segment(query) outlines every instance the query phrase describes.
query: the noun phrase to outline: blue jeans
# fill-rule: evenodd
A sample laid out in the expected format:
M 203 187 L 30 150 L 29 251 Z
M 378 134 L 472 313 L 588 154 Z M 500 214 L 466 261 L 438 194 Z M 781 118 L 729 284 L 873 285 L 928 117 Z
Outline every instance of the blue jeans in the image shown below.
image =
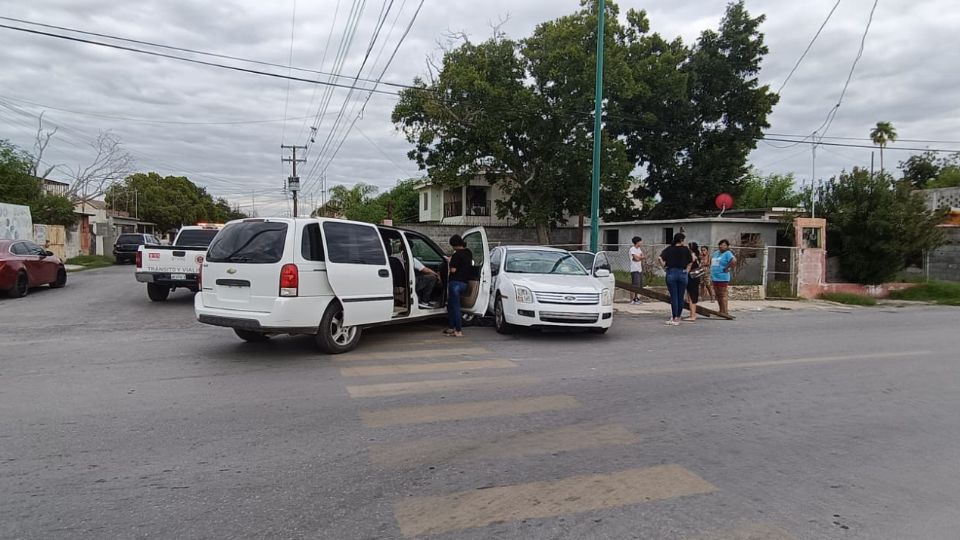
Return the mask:
M 676 268 L 669 268 L 666 274 L 666 284 L 671 298 L 672 318 L 680 318 L 685 303 L 684 296 L 688 281 L 688 274 L 684 269 Z
M 461 299 L 461 295 L 467 290 L 467 283 L 459 281 L 450 281 L 449 283 L 447 307 L 448 311 L 448 315 L 449 327 L 457 331 L 462 331 Z

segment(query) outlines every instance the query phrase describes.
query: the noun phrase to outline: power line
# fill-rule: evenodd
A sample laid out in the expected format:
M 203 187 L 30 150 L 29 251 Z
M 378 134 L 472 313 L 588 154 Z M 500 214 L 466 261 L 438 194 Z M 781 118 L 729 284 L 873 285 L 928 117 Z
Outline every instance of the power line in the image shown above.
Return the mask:
M 897 142 L 933 143 L 946 144 L 960 144 L 960 141 L 954 140 L 917 139 L 911 139 L 897 138 Z M 824 136 L 823 139 L 839 140 L 872 141 L 869 137 Z M 765 136 L 782 137 L 804 137 L 804 135 L 798 134 L 766 133 Z
M 334 15 L 331 20 L 330 30 L 328 31 L 327 38 L 319 64 L 320 69 L 324 65 L 326 56 L 329 50 L 332 39 L 333 33 L 339 13 L 341 0 L 337 0 Z M 311 98 L 307 110 L 308 112 L 313 109 L 314 104 L 319 86 L 314 86 L 311 93 Z M 297 140 L 302 139 L 307 127 L 307 119 L 310 117 L 305 117 L 301 126 Z
M 793 143 L 800 144 L 808 144 L 820 146 L 828 146 L 858 148 L 877 149 L 876 145 L 866 145 L 832 142 L 792 140 L 790 139 L 770 137 L 765 137 L 761 140 Z M 927 151 L 939 153 L 960 153 L 960 149 L 919 148 L 913 147 L 891 146 L 885 146 L 883 150 L 888 151 L 894 150 L 903 151 Z
M 291 20 L 290 43 L 289 52 L 288 65 L 292 66 L 293 60 L 294 36 L 296 16 L 296 0 L 293 0 L 293 4 Z M 283 116 L 284 120 L 282 129 L 281 140 L 282 145 L 285 141 L 285 133 L 287 125 L 287 118 L 289 101 L 291 80 L 288 78 L 285 96 Z M 292 67 L 288 70 L 288 76 L 292 75 Z
M 814 132 L 820 134 L 826 134 L 831 126 L 833 121 L 840 106 L 850 83 L 856 67 L 863 54 L 866 39 L 870 29 L 876 8 L 879 0 L 874 0 L 872 7 L 869 14 L 867 23 L 865 27 L 857 54 L 852 64 L 843 88 L 836 104 L 828 114 L 824 124 Z
M 78 115 L 136 123 L 170 125 L 234 125 L 257 124 L 276 123 L 283 122 L 284 118 L 255 120 L 225 121 L 214 121 L 198 122 L 182 121 L 160 120 L 145 118 L 133 117 L 81 111 L 54 106 L 20 98 L 8 96 L 0 96 L 0 98 L 24 103 L 38 107 Z M 304 117 L 297 117 L 289 118 L 292 120 L 296 120 L 313 117 L 312 115 Z
M 380 73 L 378 80 L 383 78 L 396 56 L 400 47 L 409 34 L 424 4 L 424 0 L 420 0 L 417 8 L 399 39 L 391 54 Z M 356 115 L 344 134 L 336 148 L 320 172 L 321 177 L 326 171 L 335 158 L 350 132 L 362 114 L 372 94 L 368 94 L 366 100 L 360 109 L 360 113 Z
M 801 55 L 792 69 L 786 78 L 778 89 L 776 93 L 780 94 L 798 68 L 817 39 L 839 5 L 841 0 L 837 0 L 836 2 L 802 54 Z
M 163 44 L 102 33 L 86 31 L 74 28 L 53 25 L 27 20 L 3 16 L 0 16 L 0 20 L 4 20 L 51 29 L 59 30 L 118 41 L 183 52 L 205 56 L 237 61 L 259 65 L 279 68 L 319 75 L 325 75 L 342 78 L 353 78 L 332 73 L 252 59 L 200 50 Z M 412 86 L 400 83 L 388 82 L 381 82 L 382 85 L 393 86 L 399 88 L 412 88 Z M 5 27 L 29 32 L 30 30 L 13 27 Z M 359 79 L 364 82 L 373 82 L 373 80 Z M 55 34 L 56 37 L 63 37 Z
M 210 62 L 151 51 L 68 36 L 0 24 L 0 28 L 71 41 L 89 44 L 153 56 L 160 57 L 217 68 L 295 81 L 349 89 L 357 88 L 356 84 L 350 85 L 332 82 L 323 82 L 304 78 L 273 73 L 246 68 Z M 372 89 L 363 90 L 388 95 L 397 96 L 396 92 Z

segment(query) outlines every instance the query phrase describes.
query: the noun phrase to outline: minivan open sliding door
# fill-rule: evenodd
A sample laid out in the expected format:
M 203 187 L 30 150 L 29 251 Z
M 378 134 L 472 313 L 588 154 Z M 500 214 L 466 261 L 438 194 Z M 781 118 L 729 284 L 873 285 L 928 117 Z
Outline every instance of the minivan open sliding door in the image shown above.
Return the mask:
M 327 274 L 331 287 L 343 306 L 343 325 L 352 326 L 385 322 L 391 319 L 393 308 L 393 298 L 392 281 L 386 252 L 376 225 L 333 220 L 323 220 L 322 224 Z

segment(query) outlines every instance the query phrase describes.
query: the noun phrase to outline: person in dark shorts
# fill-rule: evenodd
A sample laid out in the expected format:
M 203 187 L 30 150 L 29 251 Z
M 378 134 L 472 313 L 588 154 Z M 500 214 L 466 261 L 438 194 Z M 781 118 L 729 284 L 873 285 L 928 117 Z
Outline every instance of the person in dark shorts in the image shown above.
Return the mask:
M 697 304 L 699 300 L 701 281 L 703 278 L 704 270 L 700 262 L 699 254 L 700 250 L 698 243 L 692 241 L 689 246 L 693 258 L 693 262 L 688 273 L 687 292 L 687 296 L 689 304 L 690 316 L 681 319 L 686 322 L 695 322 L 697 318 Z
M 642 247 L 642 238 L 635 235 L 632 239 L 632 246 L 629 250 L 630 261 L 631 283 L 634 287 L 643 287 L 643 263 L 645 256 Z M 641 304 L 642 302 L 638 293 L 634 292 L 631 303 L 635 305 Z
M 461 297 L 466 293 L 474 271 L 472 253 L 466 246 L 465 242 L 460 235 L 455 235 L 450 238 L 450 244 L 454 252 L 449 261 L 448 298 L 447 306 L 449 326 L 443 333 L 453 337 L 463 337 L 462 328 Z
M 730 245 L 728 240 L 724 239 L 718 243 L 718 250 L 712 254 L 711 265 L 711 278 L 715 291 L 720 313 L 725 315 L 729 315 L 729 292 L 728 288 L 731 280 L 731 270 L 737 263 L 736 257 L 729 250 Z

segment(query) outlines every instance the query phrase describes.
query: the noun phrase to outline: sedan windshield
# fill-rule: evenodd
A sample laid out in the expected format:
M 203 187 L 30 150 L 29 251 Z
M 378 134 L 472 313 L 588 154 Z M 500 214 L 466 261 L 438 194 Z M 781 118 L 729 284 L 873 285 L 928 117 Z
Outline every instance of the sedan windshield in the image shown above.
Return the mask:
M 583 275 L 587 274 L 583 267 L 568 253 L 556 251 L 526 250 L 508 250 L 505 262 L 505 271 L 509 273 L 540 274 Z

